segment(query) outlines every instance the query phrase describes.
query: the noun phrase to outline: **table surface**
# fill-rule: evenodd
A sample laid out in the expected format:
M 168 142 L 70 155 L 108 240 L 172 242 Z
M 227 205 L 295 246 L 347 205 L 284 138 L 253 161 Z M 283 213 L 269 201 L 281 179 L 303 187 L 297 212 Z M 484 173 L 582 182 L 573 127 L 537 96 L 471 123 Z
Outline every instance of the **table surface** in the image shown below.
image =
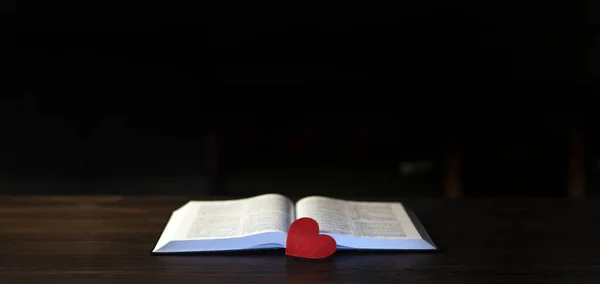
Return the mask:
M 191 199 L 204 199 L 200 197 L 183 197 L 146 196 L 138 197 L 106 196 L 4 196 L 0 201 L 0 283 L 197 283 L 331 283 L 362 283 L 366 282 L 393 283 L 600 283 L 600 247 L 594 242 L 600 239 L 600 230 L 596 221 L 600 219 L 600 200 L 590 199 L 397 199 L 417 213 L 435 243 L 442 249 L 437 252 L 339 252 L 329 259 L 317 261 L 306 261 L 285 257 L 283 251 L 154 256 L 150 254 L 172 211 Z

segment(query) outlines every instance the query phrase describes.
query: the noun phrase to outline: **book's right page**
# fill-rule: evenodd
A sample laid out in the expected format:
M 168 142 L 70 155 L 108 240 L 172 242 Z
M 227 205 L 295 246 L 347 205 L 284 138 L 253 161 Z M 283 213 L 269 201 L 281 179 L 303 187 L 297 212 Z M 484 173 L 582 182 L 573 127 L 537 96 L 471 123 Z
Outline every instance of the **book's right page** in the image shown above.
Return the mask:
M 299 200 L 296 205 L 296 218 L 309 217 L 315 219 L 319 224 L 321 233 L 328 234 L 335 238 L 339 249 L 372 249 L 395 250 L 435 250 L 435 246 L 414 214 L 404 208 L 403 204 L 396 202 L 371 202 L 342 200 L 319 196 L 311 196 Z

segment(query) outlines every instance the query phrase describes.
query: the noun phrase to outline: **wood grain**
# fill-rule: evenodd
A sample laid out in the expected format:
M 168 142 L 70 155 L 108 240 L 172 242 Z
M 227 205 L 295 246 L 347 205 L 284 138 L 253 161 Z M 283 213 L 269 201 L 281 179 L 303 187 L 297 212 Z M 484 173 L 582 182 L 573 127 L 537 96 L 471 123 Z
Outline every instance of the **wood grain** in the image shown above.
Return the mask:
M 600 247 L 595 244 L 600 235 L 596 220 L 600 220 L 600 201 L 591 199 L 413 199 L 399 200 L 415 211 L 441 250 L 433 253 L 413 253 L 338 252 L 330 259 L 318 261 L 304 261 L 284 257 L 284 250 L 246 253 L 237 253 L 154 256 L 150 253 L 171 212 L 193 197 L 170 197 L 152 196 L 138 197 L 104 196 L 91 197 L 63 196 L 43 197 L 5 196 L 0 199 L 0 283 L 245 283 L 470 283 L 600 283 Z

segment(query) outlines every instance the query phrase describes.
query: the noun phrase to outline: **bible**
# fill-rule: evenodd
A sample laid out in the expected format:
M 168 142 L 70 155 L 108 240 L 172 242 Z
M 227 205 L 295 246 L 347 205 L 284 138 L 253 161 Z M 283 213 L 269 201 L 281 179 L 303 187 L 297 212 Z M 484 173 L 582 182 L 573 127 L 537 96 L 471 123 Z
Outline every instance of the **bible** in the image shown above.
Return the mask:
M 216 201 L 190 201 L 173 212 L 152 252 L 156 254 L 196 252 L 249 250 L 285 248 L 288 229 L 294 220 L 304 217 L 312 218 L 318 222 L 320 233 L 332 236 L 336 241 L 338 249 L 369 250 L 436 250 L 436 247 L 415 215 L 398 202 L 377 202 L 351 201 L 319 196 L 304 197 L 294 204 L 289 198 L 278 194 L 265 194 L 243 199 Z

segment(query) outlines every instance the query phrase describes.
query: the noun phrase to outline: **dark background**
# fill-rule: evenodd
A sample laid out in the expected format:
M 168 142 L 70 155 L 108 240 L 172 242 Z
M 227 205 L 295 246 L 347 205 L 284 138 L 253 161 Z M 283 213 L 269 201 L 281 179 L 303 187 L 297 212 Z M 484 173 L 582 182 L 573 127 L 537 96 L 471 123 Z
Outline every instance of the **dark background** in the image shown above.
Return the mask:
M 591 2 L 578 1 L 550 3 L 546 1 L 411 1 L 402 3 L 278 1 L 9 1 L 0 3 L 4 70 L 0 106 L 0 193 L 61 194 L 207 194 L 240 196 L 276 192 L 297 196 L 312 194 L 347 196 L 447 196 L 449 171 L 458 176 L 462 196 L 566 196 L 573 178 L 571 166 L 576 137 L 583 137 L 585 193 L 593 196 L 596 190 L 598 117 L 580 106 L 567 108 L 581 96 L 594 97 L 597 27 Z M 461 159 L 459 163 L 448 163 L 449 151 Z

